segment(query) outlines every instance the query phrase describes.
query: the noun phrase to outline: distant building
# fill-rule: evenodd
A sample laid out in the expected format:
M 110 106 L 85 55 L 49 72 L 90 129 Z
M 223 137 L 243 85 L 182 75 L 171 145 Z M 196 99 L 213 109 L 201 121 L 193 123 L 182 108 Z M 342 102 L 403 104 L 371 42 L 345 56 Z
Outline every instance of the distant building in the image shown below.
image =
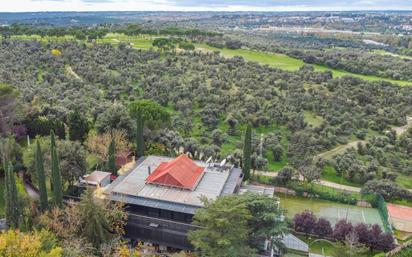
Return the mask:
M 110 184 L 110 179 L 111 173 L 109 172 L 97 171 L 93 171 L 91 174 L 85 175 L 81 181 L 82 183 L 93 186 L 104 187 Z
M 115 163 L 117 167 L 121 167 L 127 164 L 128 163 L 132 162 L 134 157 L 132 151 L 124 151 L 126 152 L 121 152 L 117 154 L 116 153 Z
M 138 161 L 132 170 L 119 177 L 106 189 L 105 193 L 110 200 L 125 202 L 129 215 L 126 229 L 128 238 L 152 243 L 162 249 L 170 248 L 190 250 L 192 246 L 187 238 L 187 233 L 192 230 L 200 228 L 191 224 L 196 209 L 204 207 L 199 197 L 203 196 L 211 199 L 215 199 L 220 196 L 235 194 L 239 192 L 243 177 L 241 170 L 231 165 L 193 161 L 187 155 L 183 154 L 174 159 L 167 157 L 149 156 Z

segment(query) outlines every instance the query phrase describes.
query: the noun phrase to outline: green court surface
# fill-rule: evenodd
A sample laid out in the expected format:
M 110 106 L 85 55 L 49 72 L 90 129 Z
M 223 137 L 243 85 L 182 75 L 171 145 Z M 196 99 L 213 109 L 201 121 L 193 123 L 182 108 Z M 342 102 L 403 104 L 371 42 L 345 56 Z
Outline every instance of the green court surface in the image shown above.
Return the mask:
M 342 204 L 334 202 L 310 198 L 306 198 L 297 196 L 287 196 L 283 195 L 278 195 L 280 198 L 282 208 L 287 209 L 286 216 L 291 219 L 298 213 L 300 213 L 306 210 L 312 211 L 318 218 L 322 217 L 331 222 L 332 226 L 342 219 L 346 219 L 353 224 L 361 223 L 361 222 L 369 224 L 377 224 L 383 227 L 383 223 L 378 210 L 373 208 L 367 208 L 350 205 Z

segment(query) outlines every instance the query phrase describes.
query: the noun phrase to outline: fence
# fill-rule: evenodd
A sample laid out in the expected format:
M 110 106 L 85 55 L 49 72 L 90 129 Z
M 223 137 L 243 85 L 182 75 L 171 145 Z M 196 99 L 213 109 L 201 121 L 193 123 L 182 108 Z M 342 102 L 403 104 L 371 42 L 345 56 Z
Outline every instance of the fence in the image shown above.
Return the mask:
M 388 212 L 387 205 L 384 199 L 381 195 L 378 195 L 377 198 L 377 207 L 381 216 L 382 216 L 384 228 L 386 232 L 394 233 L 391 225 L 389 222 L 389 216 Z

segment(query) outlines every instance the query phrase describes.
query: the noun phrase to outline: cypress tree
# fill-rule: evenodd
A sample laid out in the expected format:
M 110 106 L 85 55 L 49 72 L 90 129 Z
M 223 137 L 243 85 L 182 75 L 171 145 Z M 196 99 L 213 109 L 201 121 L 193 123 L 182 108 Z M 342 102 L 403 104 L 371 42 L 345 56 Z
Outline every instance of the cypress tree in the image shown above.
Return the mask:
M 40 196 L 40 207 L 41 211 L 44 211 L 48 209 L 48 201 L 46 185 L 46 181 L 45 176 L 43 159 L 42 152 L 41 150 L 39 141 L 37 141 L 36 155 L 35 158 L 35 165 L 38 181 L 38 185 Z
M 242 169 L 244 176 L 245 180 L 248 180 L 250 177 L 250 171 L 252 162 L 251 157 L 252 145 L 252 133 L 251 126 L 248 124 L 246 131 L 244 140 L 243 157 L 243 169 Z
M 22 212 L 21 208 L 21 204 L 19 200 L 18 192 L 16 182 L 15 174 L 13 170 L 13 166 L 10 162 L 6 170 L 5 185 L 5 211 L 7 224 L 12 228 L 19 228 L 19 221 L 21 218 Z
M 61 175 L 59 166 L 59 162 L 57 152 L 54 132 L 52 130 L 51 135 L 51 177 L 54 200 L 55 205 L 59 207 L 62 207 L 63 199 L 62 186 Z
M 137 115 L 137 119 L 136 142 L 136 157 L 138 158 L 143 156 L 144 154 L 144 139 L 143 135 L 144 127 L 144 121 L 140 111 L 139 111 Z
M 117 172 L 115 160 L 115 143 L 114 138 L 113 138 L 109 146 L 108 151 L 108 155 L 107 170 L 111 172 L 112 172 L 113 175 L 117 175 Z

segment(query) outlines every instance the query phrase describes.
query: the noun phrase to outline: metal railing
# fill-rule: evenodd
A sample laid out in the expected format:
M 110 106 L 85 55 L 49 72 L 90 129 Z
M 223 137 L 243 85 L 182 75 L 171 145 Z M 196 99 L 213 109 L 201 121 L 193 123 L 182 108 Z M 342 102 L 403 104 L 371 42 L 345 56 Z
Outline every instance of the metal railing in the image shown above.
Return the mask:
M 157 226 L 161 228 L 166 228 L 172 230 L 180 231 L 185 232 L 201 228 L 201 227 L 196 225 L 170 220 L 159 218 L 150 217 L 142 215 L 132 213 L 128 212 L 128 222 L 134 222 L 144 224 L 146 225 Z

